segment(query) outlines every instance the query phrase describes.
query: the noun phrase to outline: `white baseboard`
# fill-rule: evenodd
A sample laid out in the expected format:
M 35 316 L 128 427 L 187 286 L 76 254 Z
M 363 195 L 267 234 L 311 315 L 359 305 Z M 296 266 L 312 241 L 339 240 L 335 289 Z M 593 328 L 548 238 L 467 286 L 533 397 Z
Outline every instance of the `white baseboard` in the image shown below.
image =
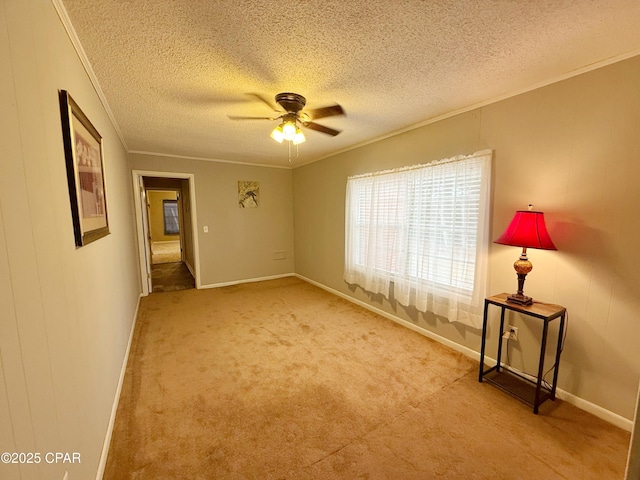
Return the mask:
M 200 286 L 201 289 L 217 288 L 227 286 L 249 283 L 271 280 L 288 277 L 297 276 L 293 273 L 286 273 L 277 275 L 246 279 L 220 283 L 203 285 Z
M 631 432 L 633 427 L 634 422 L 577 396 L 561 389 L 556 388 L 556 397 L 573 405 L 624 430 Z M 531 375 L 513 368 L 506 364 L 502 364 L 503 368 L 514 371 L 518 374 L 527 378 L 532 382 L 536 383 L 536 378 Z M 493 366 L 497 363 L 496 359 L 485 356 L 485 364 L 489 366 Z M 479 354 L 477 354 L 477 359 L 479 362 Z
M 391 320 L 423 335 L 447 346 L 479 362 L 480 360 L 480 353 L 473 350 L 423 328 L 392 314 L 336 290 L 320 283 L 295 273 L 296 277 L 371 311 Z M 631 432 L 633 427 L 633 421 L 614 413 L 575 395 L 558 388 L 556 391 L 557 398 L 567 402 L 612 424 L 627 431 Z M 495 364 L 496 360 L 488 357 L 484 357 L 488 364 Z
M 137 320 L 138 313 L 140 305 L 140 301 L 143 295 L 140 295 L 136 306 L 127 346 L 123 360 L 120 375 L 115 393 L 114 400 L 106 434 L 100 458 L 96 476 L 96 480 L 102 480 L 105 469 L 115 422 L 119 401 L 124 380 L 133 338 Z
M 473 350 L 423 328 L 390 313 L 338 291 L 334 289 L 300 275 L 296 274 L 296 277 L 358 305 L 404 326 L 453 349 L 470 357 L 475 358 L 479 361 L 479 354 Z
M 631 432 L 633 428 L 634 422 L 617 414 L 568 392 L 558 388 L 556 394 L 558 398 L 571 404 L 626 431 Z

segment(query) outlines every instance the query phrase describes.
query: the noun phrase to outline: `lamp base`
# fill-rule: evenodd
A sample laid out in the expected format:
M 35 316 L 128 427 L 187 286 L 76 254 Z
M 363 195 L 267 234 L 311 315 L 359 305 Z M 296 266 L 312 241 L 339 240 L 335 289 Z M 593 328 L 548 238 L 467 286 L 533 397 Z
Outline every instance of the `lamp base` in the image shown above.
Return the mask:
M 516 293 L 517 294 L 512 294 L 507 296 L 507 301 L 509 302 L 516 303 L 520 305 L 531 305 L 533 302 L 533 298 L 522 294 Z

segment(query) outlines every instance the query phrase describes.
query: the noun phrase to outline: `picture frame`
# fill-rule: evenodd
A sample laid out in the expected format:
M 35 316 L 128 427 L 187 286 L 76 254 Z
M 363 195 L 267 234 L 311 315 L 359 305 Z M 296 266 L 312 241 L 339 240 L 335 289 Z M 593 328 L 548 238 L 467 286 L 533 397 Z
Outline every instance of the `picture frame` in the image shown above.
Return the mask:
M 82 111 L 66 90 L 59 90 L 59 98 L 61 111 L 62 129 L 66 164 L 67 178 L 73 223 L 75 243 L 77 247 L 82 247 L 109 234 L 109 229 L 104 169 L 104 161 L 101 135 Z
M 260 202 L 259 191 L 259 181 L 238 181 L 238 204 L 240 208 L 257 208 Z

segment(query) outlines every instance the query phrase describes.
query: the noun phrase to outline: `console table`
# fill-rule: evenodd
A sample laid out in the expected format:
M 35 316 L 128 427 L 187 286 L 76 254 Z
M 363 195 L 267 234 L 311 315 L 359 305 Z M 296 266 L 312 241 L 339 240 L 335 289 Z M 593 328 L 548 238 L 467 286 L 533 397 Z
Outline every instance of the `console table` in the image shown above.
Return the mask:
M 539 406 L 548 399 L 555 400 L 558 372 L 565 325 L 566 308 L 557 305 L 535 302 L 531 305 L 526 306 L 513 303 L 507 301 L 507 292 L 486 298 L 484 302 L 483 330 L 480 356 L 479 383 L 484 380 L 513 395 L 533 407 L 533 413 L 537 415 Z M 506 310 L 514 311 L 524 315 L 536 318 L 543 322 L 539 361 L 537 377 L 534 381 L 514 371 L 504 368 L 501 364 L 501 359 L 505 314 Z M 496 365 L 485 370 L 484 361 L 486 341 L 489 305 L 494 305 L 501 309 L 497 357 Z M 551 388 L 543 385 L 544 365 L 549 323 L 556 318 L 560 319 L 553 377 Z

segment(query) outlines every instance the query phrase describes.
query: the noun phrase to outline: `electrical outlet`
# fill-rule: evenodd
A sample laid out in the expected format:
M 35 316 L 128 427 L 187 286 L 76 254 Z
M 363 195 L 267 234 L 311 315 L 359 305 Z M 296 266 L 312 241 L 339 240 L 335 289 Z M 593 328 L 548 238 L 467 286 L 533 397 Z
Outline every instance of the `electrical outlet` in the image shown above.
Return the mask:
M 510 334 L 509 339 L 514 341 L 517 342 L 518 340 L 518 328 L 513 326 L 508 326 L 509 330 L 508 330 Z

